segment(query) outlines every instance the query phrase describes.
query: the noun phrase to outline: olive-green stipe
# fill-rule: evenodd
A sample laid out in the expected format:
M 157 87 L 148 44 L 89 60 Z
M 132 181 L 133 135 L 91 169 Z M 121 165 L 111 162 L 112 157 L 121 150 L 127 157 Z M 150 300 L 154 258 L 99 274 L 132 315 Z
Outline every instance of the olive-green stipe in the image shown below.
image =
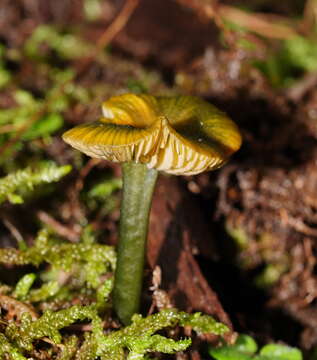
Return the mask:
M 237 126 L 222 112 L 207 102 L 192 96 L 155 97 L 150 95 L 125 94 L 113 97 L 102 104 L 103 116 L 99 121 L 78 126 L 68 131 L 63 135 L 63 139 L 72 146 L 92 157 L 101 158 L 116 162 L 133 162 L 146 164 L 148 168 L 153 168 L 177 175 L 190 175 L 217 168 L 227 161 L 231 154 L 238 150 L 241 144 L 241 137 Z

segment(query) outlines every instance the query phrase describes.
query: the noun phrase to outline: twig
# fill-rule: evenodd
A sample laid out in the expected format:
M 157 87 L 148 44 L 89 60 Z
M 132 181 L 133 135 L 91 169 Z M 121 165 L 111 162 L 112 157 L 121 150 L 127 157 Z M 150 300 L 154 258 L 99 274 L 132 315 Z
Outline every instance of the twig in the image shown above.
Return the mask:
M 2 220 L 4 225 L 8 228 L 14 238 L 16 239 L 17 243 L 21 243 L 20 244 L 24 242 L 24 240 L 21 234 L 18 229 L 14 226 L 10 220 L 2 214 L 3 218 Z
M 74 230 L 69 228 L 66 226 L 62 224 L 45 212 L 43 211 L 38 211 L 37 214 L 37 218 L 38 216 L 39 220 L 53 228 L 55 232 L 61 236 L 66 238 L 70 241 L 73 242 L 77 242 L 79 237 L 79 233 Z
M 134 11 L 138 5 L 140 0 L 127 0 L 124 6 L 121 11 L 116 18 L 98 40 L 97 44 L 97 48 L 99 49 L 103 48 L 106 44 L 109 44 L 118 33 L 124 28 Z
M 90 323 L 86 323 L 88 324 L 73 324 L 68 326 L 67 329 L 78 332 L 83 332 L 92 331 L 93 327 L 94 326 Z M 109 322 L 103 321 L 102 323 L 102 327 L 105 328 L 106 326 L 109 327 Z
M 90 64 L 103 48 L 111 42 L 114 38 L 124 27 L 127 23 L 134 11 L 138 5 L 140 0 L 126 0 L 125 4 L 115 19 L 107 28 L 102 34 L 97 41 L 95 50 L 92 55 L 84 59 L 77 71 L 76 77 L 78 78 L 87 68 Z
M 65 345 L 63 344 L 58 344 L 53 341 L 48 337 L 42 337 L 41 340 L 53 346 L 54 347 L 56 347 L 60 349 L 64 349 L 65 347 Z
M 79 174 L 79 176 L 75 184 L 75 189 L 76 193 L 80 192 L 82 189 L 84 184 L 84 180 L 92 169 L 97 165 L 100 163 L 100 159 L 92 158 L 86 164 L 81 170 Z
M 308 236 L 317 236 L 317 230 L 316 228 L 312 228 L 305 224 L 301 219 L 288 216 L 287 220 L 288 224 L 289 225 L 297 231 L 304 234 Z
M 84 212 L 78 197 L 79 193 L 82 189 L 84 185 L 84 180 L 89 173 L 95 165 L 96 166 L 100 161 L 100 159 L 91 158 L 81 170 L 77 179 L 74 186 L 69 193 L 70 203 L 72 207 L 73 211 L 73 216 L 80 222 L 84 216 Z
M 303 14 L 303 19 L 300 25 L 300 28 L 304 34 L 308 35 L 312 33 L 314 31 L 317 21 L 317 4 L 315 0 L 306 0 L 306 1 Z
M 310 72 L 305 75 L 292 86 L 286 90 L 286 96 L 290 99 L 295 102 L 299 101 L 310 89 L 314 89 L 316 87 L 317 83 L 317 71 L 313 71 L 315 72 Z

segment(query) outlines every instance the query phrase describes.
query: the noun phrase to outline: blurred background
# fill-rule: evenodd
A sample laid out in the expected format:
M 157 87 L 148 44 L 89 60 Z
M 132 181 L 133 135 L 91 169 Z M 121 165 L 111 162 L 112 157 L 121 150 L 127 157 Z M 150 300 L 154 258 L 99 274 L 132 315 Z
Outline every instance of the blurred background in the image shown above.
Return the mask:
M 44 224 L 69 241 L 77 241 L 82 227 L 88 224 L 97 232 L 99 242 L 114 244 L 116 240 L 121 182 L 119 167 L 88 158 L 63 143 L 60 135 L 71 126 L 97 119 L 100 115 L 100 103 L 109 96 L 129 92 L 146 92 L 157 95 L 188 94 L 201 96 L 226 112 L 237 122 L 243 134 L 244 142 L 242 148 L 225 167 L 215 172 L 184 178 L 161 177 L 152 213 L 148 255 L 148 273 L 158 263 L 163 269 L 162 286 L 179 308 L 210 313 L 233 326 L 236 331 L 250 333 L 262 342 L 281 341 L 301 348 L 306 354 L 313 354 L 317 345 L 317 278 L 316 274 L 317 244 L 317 0 L 226 0 L 0 0 L 0 175 L 4 177 L 20 169 L 71 164 L 73 169 L 61 182 L 30 191 L 31 185 L 11 194 L 8 188 L 0 185 L 0 197 L 4 202 L 1 209 L 0 246 L 14 246 L 22 240 L 31 243 L 37 230 Z

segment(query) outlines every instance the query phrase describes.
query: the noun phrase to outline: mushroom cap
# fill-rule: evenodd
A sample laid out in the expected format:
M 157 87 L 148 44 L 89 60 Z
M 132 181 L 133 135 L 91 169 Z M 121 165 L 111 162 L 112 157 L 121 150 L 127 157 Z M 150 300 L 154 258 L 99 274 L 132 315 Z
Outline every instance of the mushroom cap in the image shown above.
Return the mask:
M 90 156 L 116 162 L 137 162 L 146 164 L 149 168 L 153 168 L 177 175 L 191 175 L 218 168 L 226 162 L 232 153 L 238 150 L 241 145 L 241 135 L 235 123 L 222 112 L 212 105 L 198 97 L 186 96 L 157 97 L 145 94 L 126 94 L 112 97 L 102 104 L 103 116 L 99 121 L 81 125 L 71 129 L 63 135 L 63 140 L 75 148 Z

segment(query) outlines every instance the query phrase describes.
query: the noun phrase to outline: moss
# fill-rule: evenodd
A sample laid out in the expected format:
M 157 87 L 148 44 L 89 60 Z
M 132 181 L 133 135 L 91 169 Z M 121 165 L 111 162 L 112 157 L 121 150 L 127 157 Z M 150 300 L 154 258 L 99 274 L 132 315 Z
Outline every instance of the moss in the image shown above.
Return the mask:
M 76 359 L 94 360 L 98 357 L 105 360 L 116 359 L 124 359 L 127 351 L 128 353 L 127 359 L 143 359 L 147 353 L 158 352 L 169 354 L 185 350 L 191 343 L 191 339 L 187 338 L 178 340 L 167 338 L 156 333 L 159 331 L 178 326 L 191 326 L 197 333 L 212 333 L 218 335 L 223 335 L 229 330 L 226 326 L 218 323 L 211 317 L 197 313 L 192 315 L 173 309 L 162 310 L 161 312 L 144 318 L 140 315 L 135 315 L 132 320 L 132 324 L 119 330 L 106 334 L 103 329 L 103 323 L 101 318 L 98 314 L 98 304 L 94 304 L 87 306 L 75 306 L 54 312 L 50 310 L 45 311 L 37 320 L 28 312 L 23 312 L 19 323 L 13 321 L 6 327 L 5 334 L 0 334 L 0 341 L 2 353 L 18 354 L 13 359 L 24 359 L 23 354 L 32 351 L 37 340 L 45 338 L 56 344 L 62 344 L 58 359 L 70 359 L 76 352 Z M 79 339 L 74 336 L 62 336 L 60 330 L 79 321 L 87 320 L 91 321 L 91 332 L 85 334 L 85 340 L 78 349 Z
M 0 355 L 1 359 L 5 354 L 10 354 L 11 359 L 14 360 L 27 360 L 26 357 L 23 356 L 16 347 L 11 344 L 4 334 L 0 333 Z
M 31 264 L 37 266 L 44 262 L 49 263 L 53 269 L 61 269 L 68 272 L 73 271 L 80 273 L 84 276 L 84 281 L 91 287 L 95 289 L 101 285 L 100 275 L 108 271 L 113 271 L 115 267 L 116 259 L 114 248 L 110 246 L 93 243 L 87 243 L 83 242 L 75 243 L 66 243 L 53 239 L 49 239 L 49 233 L 47 229 L 40 231 L 35 241 L 34 246 L 21 250 L 9 248 L 7 249 L 0 249 L 0 262 L 7 265 L 24 265 Z M 46 289 L 48 290 L 55 286 L 52 284 Z
M 111 359 L 111 356 L 118 353 L 118 349 L 129 349 L 130 353 L 129 357 L 135 359 L 142 358 L 148 352 L 176 353 L 174 352 L 185 350 L 191 343 L 191 339 L 175 340 L 169 339 L 154 333 L 168 327 L 174 327 L 178 325 L 183 326 L 191 326 L 197 332 L 203 333 L 207 331 L 217 335 L 222 335 L 229 330 L 226 326 L 218 323 L 212 318 L 208 316 L 203 316 L 199 314 L 189 314 L 172 309 L 167 309 L 156 314 L 143 318 L 139 315 L 133 315 L 132 324 L 116 332 L 111 333 L 105 337 L 101 337 L 97 336 L 96 339 L 98 346 L 97 354 L 107 356 L 106 359 Z
M 15 204 L 23 202 L 23 196 L 29 196 L 35 186 L 46 183 L 50 183 L 59 181 L 62 177 L 69 173 L 72 167 L 68 165 L 64 166 L 58 166 L 54 163 L 50 162 L 46 162 L 33 168 L 28 167 L 22 170 L 19 170 L 4 177 L 0 179 L 0 203 L 7 201 Z
M 61 351 L 58 355 L 56 359 L 59 360 L 69 360 L 73 359 L 78 347 L 78 338 L 75 336 L 71 336 L 68 338 L 66 338 Z
M 11 323 L 6 329 L 6 335 L 12 342 L 17 344 L 20 349 L 27 350 L 32 350 L 33 346 L 33 341 L 44 337 L 47 337 L 55 343 L 61 343 L 62 337 L 59 330 L 79 320 L 90 319 L 95 319 L 97 316 L 96 310 L 94 306 L 74 306 L 70 308 L 56 312 L 48 310 L 37 320 L 33 321 L 29 313 L 24 313 L 21 319 L 21 324 Z
M 36 276 L 34 273 L 30 273 L 25 275 L 20 279 L 16 285 L 15 289 L 13 293 L 13 296 L 19 299 L 23 300 L 27 295 L 36 278 Z

